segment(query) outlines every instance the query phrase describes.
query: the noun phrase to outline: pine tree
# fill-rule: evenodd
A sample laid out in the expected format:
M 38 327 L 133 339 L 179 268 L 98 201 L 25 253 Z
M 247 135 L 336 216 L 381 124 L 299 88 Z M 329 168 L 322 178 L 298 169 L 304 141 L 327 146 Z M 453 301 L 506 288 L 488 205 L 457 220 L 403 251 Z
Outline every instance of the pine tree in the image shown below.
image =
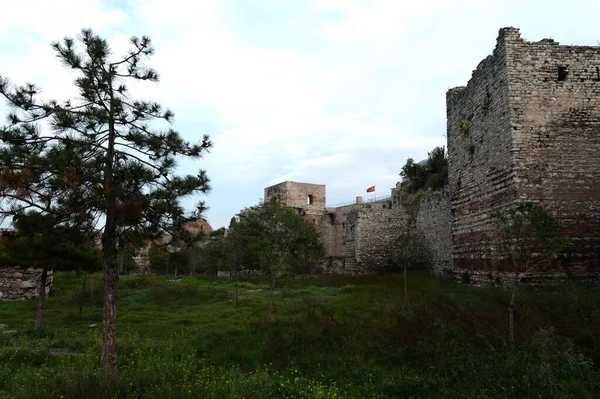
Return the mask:
M 103 339 L 101 358 L 102 372 L 107 379 L 117 376 L 116 338 L 118 271 L 117 251 L 120 238 L 134 232 L 147 238 L 177 237 L 184 222 L 199 218 L 204 207 L 201 201 L 192 215 L 185 215 L 179 199 L 192 194 L 209 192 L 209 181 L 203 169 L 194 175 L 175 176 L 176 155 L 198 160 L 212 145 L 205 134 L 197 143 L 187 142 L 173 129 L 160 130 L 151 126 L 152 121 L 161 120 L 171 123 L 175 114 L 154 102 L 133 99 L 125 83 L 133 81 L 158 81 L 158 73 L 144 63 L 155 52 L 148 37 L 131 38 L 131 48 L 124 57 L 114 59 L 107 41 L 85 28 L 77 39 L 68 38 L 51 44 L 62 64 L 77 74 L 74 84 L 78 92 L 77 97 L 67 101 L 39 100 L 39 87 L 30 83 L 16 87 L 0 75 L 0 91 L 11 108 L 6 126 L 0 129 L 0 211 L 2 215 L 18 215 L 33 210 L 54 216 L 57 223 L 66 221 L 84 230 L 102 229 L 102 257 L 105 287 Z

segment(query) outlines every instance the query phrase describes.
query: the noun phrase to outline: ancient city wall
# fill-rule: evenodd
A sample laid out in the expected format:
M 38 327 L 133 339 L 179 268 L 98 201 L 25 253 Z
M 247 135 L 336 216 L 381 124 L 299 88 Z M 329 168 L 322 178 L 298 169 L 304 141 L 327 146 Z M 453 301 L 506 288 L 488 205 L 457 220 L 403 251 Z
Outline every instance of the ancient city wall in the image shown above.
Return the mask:
M 390 251 L 394 241 L 402 231 L 405 231 L 408 221 L 408 217 L 404 209 L 392 207 L 389 201 L 366 203 L 357 207 L 347 226 L 346 241 L 346 253 L 349 257 L 346 263 L 346 273 L 359 274 L 383 272 L 390 264 Z
M 294 208 L 306 219 L 314 223 L 319 231 L 325 248 L 326 260 L 324 267 L 325 272 L 357 275 L 383 272 L 399 267 L 391 263 L 391 254 L 394 242 L 400 235 L 409 231 L 422 237 L 427 248 L 429 257 L 428 265 L 434 272 L 441 272 L 451 267 L 451 244 L 450 223 L 451 217 L 450 198 L 448 190 L 426 193 L 418 197 L 417 203 L 409 207 L 403 205 L 401 188 L 397 186 L 390 199 L 362 204 L 362 198 L 358 197 L 356 204 L 335 208 L 326 208 L 326 189 L 324 185 L 290 182 L 284 182 L 265 189 L 265 201 L 276 198 L 286 205 Z M 312 205 L 307 202 L 308 195 L 312 195 Z
M 356 253 L 358 217 L 358 210 L 360 205 L 353 204 L 348 206 L 327 209 L 328 218 L 324 220 L 327 232 L 327 236 L 321 236 L 326 242 L 326 253 L 325 272 L 329 273 L 348 274 L 362 274 L 357 270 Z
M 41 278 L 42 269 L 36 268 L 4 267 L 0 267 L 0 300 L 12 300 L 33 298 L 38 296 L 38 289 Z M 48 295 L 51 289 L 53 281 L 53 274 L 50 269 L 48 272 L 46 288 L 46 295 Z
M 322 222 L 325 227 L 325 233 L 321 235 L 326 242 L 326 257 L 343 258 L 348 256 L 347 246 L 353 244 L 349 241 L 354 234 L 350 227 L 353 226 L 356 218 L 356 214 L 357 205 L 352 205 L 336 208 L 328 208 Z M 353 257 L 353 251 L 351 251 L 352 255 Z
M 448 189 L 446 188 L 441 190 L 428 193 L 421 198 L 416 219 L 415 230 L 422 236 L 425 241 L 424 243 L 428 250 L 429 264 L 430 269 L 435 273 L 439 274 L 448 272 L 453 269 L 451 223 L 452 217 L 451 213 L 450 196 Z
M 501 30 L 494 52 L 478 65 L 466 87 L 460 87 L 449 90 L 447 94 L 447 131 L 449 166 L 449 184 L 452 218 L 453 255 L 455 268 L 466 269 L 491 269 L 491 249 L 488 237 L 494 232 L 489 213 L 514 203 L 517 198 L 510 116 L 507 61 L 507 49 L 505 43 L 505 35 L 510 32 Z
M 510 262 L 503 261 L 496 250 L 498 243 L 489 214 L 527 200 L 537 202 L 558 219 L 562 234 L 571 240 L 564 259 L 553 263 L 559 267 L 536 272 L 549 278 L 571 275 L 591 280 L 600 270 L 600 47 L 562 46 L 550 39 L 527 43 L 515 28 L 503 28 L 500 32 L 493 54 L 480 63 L 466 87 L 451 89 L 447 94 L 447 127 L 449 162 L 449 176 L 453 218 L 452 227 L 454 267 L 457 272 L 473 270 L 489 279 L 495 271 L 501 273 L 510 269 Z
M 550 273 L 563 273 L 588 279 L 600 273 L 600 46 L 564 46 L 550 39 L 545 39 L 538 42 L 526 42 L 521 38 L 517 29 L 509 29 L 506 37 L 509 98 L 517 190 L 520 200 L 534 200 L 557 217 L 562 234 L 569 238 L 570 242 L 559 268 Z
M 385 272 L 399 267 L 391 263 L 391 255 L 395 239 L 407 231 L 422 237 L 427 248 L 428 259 L 427 266 L 437 273 L 447 270 L 452 267 L 450 226 L 451 214 L 448 190 L 425 193 L 417 199 L 417 203 L 410 207 L 404 206 L 400 198 L 363 204 L 356 204 L 338 208 L 327 208 L 328 220 L 335 222 L 329 226 L 330 235 L 328 237 L 330 251 L 327 252 L 328 260 L 325 271 L 352 275 Z

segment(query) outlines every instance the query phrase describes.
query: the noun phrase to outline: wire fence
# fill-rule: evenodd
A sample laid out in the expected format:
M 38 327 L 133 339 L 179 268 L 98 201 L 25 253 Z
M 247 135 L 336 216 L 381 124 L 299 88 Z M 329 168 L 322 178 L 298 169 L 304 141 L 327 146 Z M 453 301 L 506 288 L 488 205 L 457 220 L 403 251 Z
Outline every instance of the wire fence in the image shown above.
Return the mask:
M 388 195 L 384 196 L 376 196 L 364 199 L 363 197 L 363 202 L 369 203 L 372 202 L 377 202 L 391 199 L 391 195 Z

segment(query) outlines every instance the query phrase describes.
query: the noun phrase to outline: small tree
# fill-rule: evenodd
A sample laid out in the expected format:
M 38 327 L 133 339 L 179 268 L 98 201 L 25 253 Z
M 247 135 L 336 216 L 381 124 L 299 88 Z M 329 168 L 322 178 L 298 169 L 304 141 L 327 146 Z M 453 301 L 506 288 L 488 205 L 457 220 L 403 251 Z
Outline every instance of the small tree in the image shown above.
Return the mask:
M 229 225 L 227 237 L 229 244 L 230 255 L 229 260 L 230 270 L 231 274 L 235 276 L 235 299 L 236 307 L 239 307 L 239 279 L 242 269 L 243 271 L 245 254 L 246 250 L 244 244 L 244 238 L 238 225 L 238 220 L 234 217 L 232 217 Z
M 514 334 L 515 314 L 516 292 L 519 282 L 525 275 L 534 271 L 543 264 L 548 264 L 553 260 L 566 244 L 566 240 L 558 235 L 558 221 L 540 206 L 532 202 L 523 202 L 505 212 L 496 212 L 492 214 L 492 219 L 496 225 L 500 240 L 500 246 L 498 251 L 499 259 L 509 263 L 512 269 L 511 288 L 511 296 L 508 310 L 509 316 L 509 342 L 512 347 L 515 342 Z
M 408 229 L 405 232 L 399 235 L 394 242 L 391 252 L 391 263 L 396 267 L 401 267 L 403 271 L 404 285 L 404 297 L 405 301 L 408 301 L 408 294 L 407 271 L 409 268 L 424 264 L 427 260 L 428 254 L 427 248 L 424 244 L 424 238 L 420 235 Z
M 427 179 L 427 173 L 426 169 L 422 164 L 416 163 L 412 158 L 408 158 L 405 165 L 401 168 L 400 176 L 406 179 L 410 182 L 409 191 L 416 191 L 424 187 L 425 187 Z
M 428 153 L 428 159 L 426 167 L 428 178 L 427 176 L 426 186 L 434 190 L 442 189 L 448 182 L 448 161 L 445 147 L 435 147 L 432 151 Z
M 445 147 L 435 147 L 428 155 L 426 162 L 422 163 L 415 163 L 413 159 L 409 158 L 401 170 L 400 175 L 404 178 L 410 181 L 409 190 L 414 192 L 424 188 L 428 188 L 434 190 L 440 189 L 448 183 L 448 161 Z
M 165 274 L 169 274 L 169 266 L 168 262 L 169 254 L 165 246 L 152 242 L 148 247 L 148 260 L 150 269 L 154 271 L 158 271 L 165 270 Z
M 190 278 L 195 276 L 203 253 L 202 248 L 198 245 L 193 245 L 184 249 L 185 257 L 187 264 L 189 274 Z
M 319 259 L 323 256 L 323 247 L 319 239 L 319 234 L 314 224 L 304 219 L 296 210 L 282 205 L 279 201 L 273 200 L 245 210 L 239 216 L 239 220 L 235 228 L 240 230 L 246 254 L 243 255 L 251 261 L 258 261 L 259 266 L 271 281 L 271 294 L 273 294 L 275 287 L 280 276 L 301 270 L 305 271 Z

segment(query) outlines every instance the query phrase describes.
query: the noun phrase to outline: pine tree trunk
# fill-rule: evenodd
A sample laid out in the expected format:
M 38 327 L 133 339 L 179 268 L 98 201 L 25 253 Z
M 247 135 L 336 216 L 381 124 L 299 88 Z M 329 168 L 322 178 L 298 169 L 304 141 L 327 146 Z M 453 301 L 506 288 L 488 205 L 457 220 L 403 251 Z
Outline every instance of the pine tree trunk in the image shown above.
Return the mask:
M 40 331 L 43 327 L 44 316 L 46 297 L 46 288 L 48 272 L 48 268 L 43 268 L 40 280 L 40 284 L 38 288 L 38 304 L 36 317 L 35 328 L 36 331 Z
M 117 376 L 117 355 L 116 350 L 117 316 L 118 270 L 117 247 L 116 200 L 113 183 L 115 143 L 116 131 L 113 117 L 114 111 L 112 102 L 113 98 L 112 87 L 109 88 L 111 100 L 109 114 L 109 131 L 106 155 L 106 165 L 104 171 L 104 188 L 106 192 L 106 222 L 102 238 L 103 263 L 104 275 L 104 296 L 103 329 L 101 355 L 101 367 L 104 380 L 114 380 Z
M 116 243 L 116 232 L 113 212 L 107 212 L 107 219 L 102 241 L 103 246 L 104 290 L 103 335 L 101 354 L 101 363 L 102 373 L 105 379 L 116 379 L 117 373 L 116 335 L 117 333 L 117 304 L 118 282 L 118 267 Z

